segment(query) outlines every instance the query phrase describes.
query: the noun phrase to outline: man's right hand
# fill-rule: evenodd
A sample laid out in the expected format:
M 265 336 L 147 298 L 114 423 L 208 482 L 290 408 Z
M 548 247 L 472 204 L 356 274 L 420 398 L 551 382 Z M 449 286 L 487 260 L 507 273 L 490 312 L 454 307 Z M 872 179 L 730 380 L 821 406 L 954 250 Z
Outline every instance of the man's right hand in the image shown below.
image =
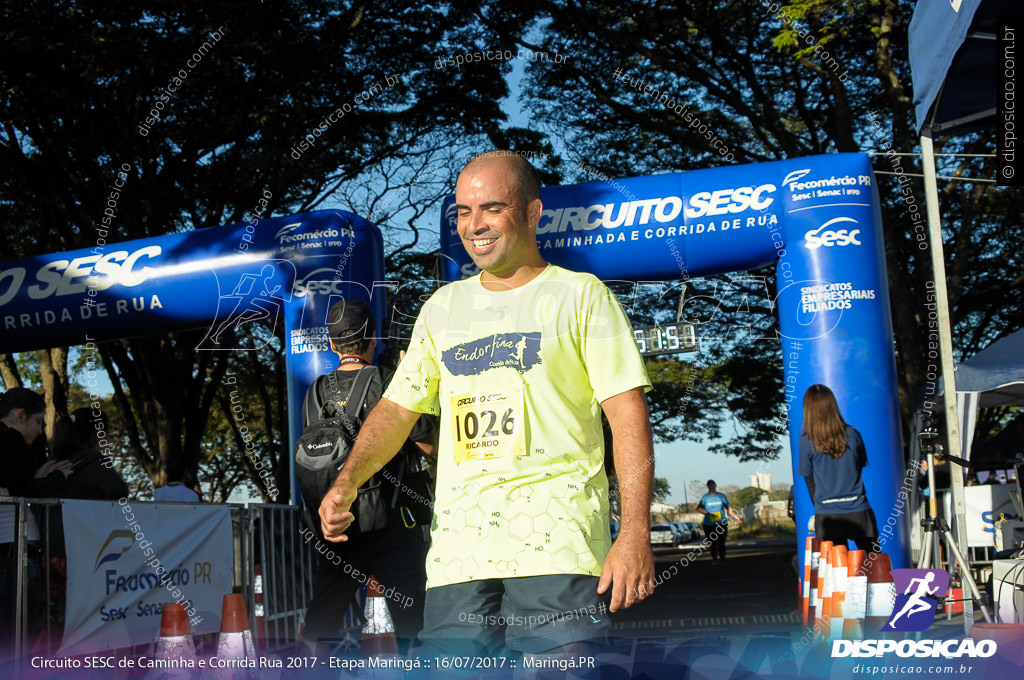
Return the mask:
M 357 497 L 357 487 L 346 479 L 338 479 L 325 496 L 319 508 L 319 514 L 321 518 L 321 528 L 326 540 L 333 542 L 347 541 L 348 537 L 343 533 L 353 522 L 354 516 L 350 509 Z

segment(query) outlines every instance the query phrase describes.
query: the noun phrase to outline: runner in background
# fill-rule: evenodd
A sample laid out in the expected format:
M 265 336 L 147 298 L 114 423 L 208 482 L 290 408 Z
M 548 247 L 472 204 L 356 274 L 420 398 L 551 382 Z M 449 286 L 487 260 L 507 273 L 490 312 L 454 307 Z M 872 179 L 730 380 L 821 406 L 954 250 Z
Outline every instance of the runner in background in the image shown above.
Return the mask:
M 736 519 L 737 523 L 742 523 L 742 519 L 731 507 L 725 494 L 719 493 L 714 480 L 709 480 L 707 484 L 708 492 L 702 496 L 698 504 L 698 511 L 704 515 L 702 526 L 705 535 L 710 542 L 710 551 L 712 558 L 712 566 L 720 566 L 725 569 L 726 545 L 729 515 Z

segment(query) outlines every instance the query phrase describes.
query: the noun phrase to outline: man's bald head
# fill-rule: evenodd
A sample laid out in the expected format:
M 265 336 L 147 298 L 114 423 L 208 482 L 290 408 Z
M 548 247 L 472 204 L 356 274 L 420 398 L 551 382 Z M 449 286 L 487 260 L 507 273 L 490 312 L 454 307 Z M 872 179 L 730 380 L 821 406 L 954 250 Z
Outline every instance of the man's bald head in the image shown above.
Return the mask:
M 527 205 L 532 201 L 541 197 L 541 181 L 535 168 L 518 152 L 506 150 L 492 150 L 476 156 L 467 163 L 460 174 L 474 173 L 490 165 L 501 165 L 511 172 L 514 178 L 516 188 L 523 205 Z

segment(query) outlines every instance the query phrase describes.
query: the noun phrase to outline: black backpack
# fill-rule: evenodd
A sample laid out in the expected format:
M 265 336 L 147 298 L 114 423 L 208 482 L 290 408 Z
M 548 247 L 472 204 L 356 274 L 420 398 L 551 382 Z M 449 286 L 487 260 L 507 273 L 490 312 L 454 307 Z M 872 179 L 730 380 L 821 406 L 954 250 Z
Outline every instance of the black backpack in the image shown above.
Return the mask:
M 295 445 L 294 458 L 296 475 L 302 497 L 302 503 L 317 534 L 321 534 L 318 510 L 324 497 L 333 484 L 350 453 L 366 414 L 377 402 L 382 392 L 381 377 L 376 367 L 368 366 L 357 372 L 343 401 L 338 386 L 339 371 L 327 376 L 319 376 L 306 396 L 305 429 Z M 351 508 L 355 518 L 345 533 L 350 537 L 380 531 L 387 527 L 388 504 L 379 471 L 358 490 L 358 496 Z M 377 385 L 372 403 L 366 403 L 373 385 Z M 328 399 L 321 398 L 326 383 L 328 390 Z

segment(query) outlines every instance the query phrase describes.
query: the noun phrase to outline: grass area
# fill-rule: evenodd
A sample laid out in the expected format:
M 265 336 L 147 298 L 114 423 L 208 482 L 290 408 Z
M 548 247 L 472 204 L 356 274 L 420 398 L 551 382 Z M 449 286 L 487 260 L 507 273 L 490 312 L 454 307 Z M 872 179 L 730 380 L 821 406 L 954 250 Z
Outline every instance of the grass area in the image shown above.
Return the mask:
M 796 535 L 795 523 L 791 520 L 785 519 L 765 523 L 760 521 L 752 522 L 745 522 L 737 527 L 734 523 L 730 527 L 729 538 L 780 537 L 788 537 Z

